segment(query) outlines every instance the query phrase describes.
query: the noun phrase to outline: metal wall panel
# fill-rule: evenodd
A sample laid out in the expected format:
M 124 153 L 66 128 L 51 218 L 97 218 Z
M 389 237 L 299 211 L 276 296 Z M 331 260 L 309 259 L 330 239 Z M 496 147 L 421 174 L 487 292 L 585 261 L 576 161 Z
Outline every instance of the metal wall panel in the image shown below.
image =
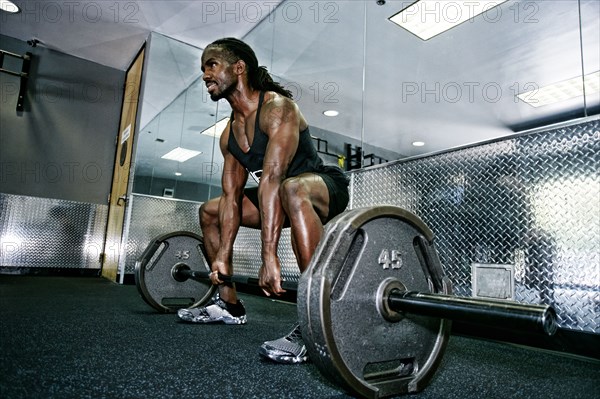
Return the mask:
M 353 208 L 382 204 L 398 205 L 419 215 L 436 235 L 439 254 L 446 272 L 454 284 L 456 295 L 471 296 L 471 263 L 515 264 L 516 301 L 551 304 L 557 309 L 559 325 L 564 328 L 600 332 L 600 179 L 598 171 L 600 148 L 599 119 L 588 122 L 536 133 L 527 134 L 504 140 L 358 171 L 353 174 Z
M 0 193 L 0 266 L 11 268 L 77 268 L 100 269 L 99 257 L 102 251 L 107 218 L 108 206 L 102 205 L 44 198 L 15 195 Z
M 131 194 L 128 206 L 128 231 L 125 251 L 124 263 L 125 273 L 133 273 L 135 269 L 135 263 L 152 239 L 160 235 L 176 231 L 189 231 L 200 234 L 200 230 L 198 222 L 198 211 L 201 203 L 197 202 L 135 194 Z
M 234 246 L 234 251 L 233 262 L 236 273 L 243 275 L 257 276 L 261 265 L 262 265 L 260 232 L 258 230 L 242 228 L 239 233 Z M 299 269 L 292 248 L 291 241 L 290 228 L 285 228 L 282 232 L 278 249 L 278 255 L 280 260 L 282 277 L 288 281 L 293 281 L 297 282 L 300 276 Z

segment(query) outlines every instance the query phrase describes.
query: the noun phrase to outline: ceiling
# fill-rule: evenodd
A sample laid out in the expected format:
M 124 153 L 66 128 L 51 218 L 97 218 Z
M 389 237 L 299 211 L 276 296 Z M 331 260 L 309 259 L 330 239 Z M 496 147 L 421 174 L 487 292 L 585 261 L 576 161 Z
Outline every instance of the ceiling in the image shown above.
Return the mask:
M 200 76 L 198 62 L 201 49 L 217 38 L 228 36 L 243 38 L 256 50 L 260 62 L 291 89 L 310 124 L 324 130 L 337 133 L 403 157 L 423 154 L 505 136 L 531 128 L 599 113 L 600 94 L 596 93 L 551 105 L 535 108 L 516 98 L 516 94 L 600 70 L 600 4 L 598 0 L 509 1 L 482 16 L 476 17 L 426 42 L 389 21 L 390 17 L 414 1 L 389 0 L 380 5 L 375 0 L 242 2 L 238 1 L 102 1 L 80 0 L 75 2 L 14 1 L 25 11 L 20 14 L 1 16 L 0 34 L 26 41 L 37 38 L 43 46 L 121 70 L 126 70 L 139 49 L 153 31 L 153 45 L 165 52 L 147 70 L 141 126 L 145 127 L 173 101 L 186 101 L 178 96 Z M 170 118 L 163 118 L 180 142 L 183 133 L 200 130 L 204 122 L 184 121 L 175 114 Z M 207 99 L 202 84 L 192 90 L 201 101 L 196 111 L 207 119 L 207 126 L 214 122 L 215 105 Z M 451 1 L 439 1 L 439 16 L 449 15 Z M 321 112 L 333 108 L 341 114 L 334 118 L 325 117 Z M 416 140 L 426 143 L 421 148 L 411 145 Z M 155 164 L 157 153 L 144 161 Z M 220 113 L 227 114 L 227 106 Z
M 243 37 L 256 25 L 260 16 L 265 17 L 280 0 L 256 3 L 255 15 L 248 12 L 248 17 L 242 18 L 234 10 L 241 5 L 239 1 L 226 0 L 214 1 L 178 1 L 140 0 L 114 1 L 80 0 L 72 2 L 60 2 L 28 1 L 13 0 L 23 11 L 14 15 L 2 13 L 0 29 L 0 34 L 26 41 L 34 38 L 40 40 L 41 45 L 78 57 L 121 70 L 126 70 L 151 31 L 156 32 L 188 44 L 201 48 L 224 35 Z

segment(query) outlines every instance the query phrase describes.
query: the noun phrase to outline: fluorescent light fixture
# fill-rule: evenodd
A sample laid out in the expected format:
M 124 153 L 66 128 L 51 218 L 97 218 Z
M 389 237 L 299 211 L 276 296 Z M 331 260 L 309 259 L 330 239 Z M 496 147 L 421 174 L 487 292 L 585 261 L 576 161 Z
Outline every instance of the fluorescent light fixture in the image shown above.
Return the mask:
M 4 0 L 0 0 L 0 10 L 10 13 L 16 13 L 21 12 L 19 8 L 16 4 L 11 1 Z
M 202 131 L 200 134 L 202 134 L 214 137 L 220 137 L 230 119 L 229 117 L 226 117 L 217 122 L 217 123 Z
M 161 158 L 180 162 L 184 162 L 202 153 L 201 152 L 182 148 L 178 147 L 171 151 L 161 157 Z
M 473 20 L 476 16 L 486 13 L 483 17 L 491 22 L 497 22 L 499 12 L 490 12 L 488 17 L 487 12 L 508 0 L 484 1 L 485 0 L 476 1 L 458 1 L 436 0 L 422 0 L 414 3 L 389 18 L 393 22 L 417 36 L 423 40 L 427 40 L 456 26 L 468 20 Z
M 327 110 L 323 112 L 324 115 L 330 117 L 334 117 L 339 115 L 339 112 L 335 110 Z
M 584 95 L 583 87 L 585 82 L 585 95 L 600 93 L 600 71 L 598 71 L 587 75 L 586 74 L 582 82 L 581 76 L 555 83 L 516 95 L 522 101 L 534 107 L 539 107 L 560 102 L 579 97 Z
M 412 145 L 416 147 L 421 147 L 425 145 L 426 144 L 422 141 L 416 141 L 412 142 Z

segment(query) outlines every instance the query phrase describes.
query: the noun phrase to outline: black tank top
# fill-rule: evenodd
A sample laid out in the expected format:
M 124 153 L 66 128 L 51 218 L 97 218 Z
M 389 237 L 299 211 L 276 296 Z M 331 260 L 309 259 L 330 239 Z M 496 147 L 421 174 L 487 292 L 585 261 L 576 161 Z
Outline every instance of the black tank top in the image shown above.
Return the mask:
M 242 151 L 233 134 L 230 128 L 228 143 L 228 150 L 257 181 L 262 173 L 265 154 L 268 141 L 268 136 L 259 129 L 259 118 L 264 96 L 264 92 L 260 92 L 258 108 L 256 114 L 254 138 L 249 150 L 246 154 Z M 322 172 L 324 169 L 324 164 L 313 145 L 308 126 L 307 128 L 299 133 L 299 138 L 298 147 L 294 156 L 287 170 L 286 177 L 291 177 L 308 172 Z M 233 121 L 233 111 L 230 117 L 232 123 Z

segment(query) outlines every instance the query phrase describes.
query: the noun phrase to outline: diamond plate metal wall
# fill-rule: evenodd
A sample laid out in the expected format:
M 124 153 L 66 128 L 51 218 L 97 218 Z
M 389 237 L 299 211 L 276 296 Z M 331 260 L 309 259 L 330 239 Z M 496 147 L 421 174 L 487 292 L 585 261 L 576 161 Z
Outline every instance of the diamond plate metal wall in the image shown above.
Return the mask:
M 0 192 L 0 266 L 11 268 L 77 268 L 100 269 L 99 257 L 102 251 L 107 218 L 108 206 L 102 205 L 61 200 L 5 194 Z
M 201 203 L 196 202 L 149 196 L 137 194 L 131 194 L 128 211 L 127 243 L 125 249 L 125 257 L 120 259 L 125 262 L 124 267 L 125 273 L 134 273 L 136 261 L 143 252 L 152 239 L 160 235 L 176 231 L 189 231 L 200 234 L 200 230 L 198 222 L 198 211 Z
M 241 275 L 254 276 L 258 276 L 259 269 L 262 264 L 260 232 L 253 229 L 241 228 L 234 245 L 234 250 L 233 261 L 235 272 Z M 291 244 L 290 228 L 285 228 L 282 232 L 278 249 L 278 254 L 280 261 L 282 278 L 288 281 L 292 281 L 297 282 L 300 276 L 299 270 Z
M 543 303 L 553 305 L 557 311 L 559 325 L 564 328 L 600 333 L 600 178 L 598 173 L 600 152 L 600 121 L 596 120 L 547 131 L 527 134 L 504 140 L 362 170 L 352 174 L 353 191 L 352 208 L 392 203 L 416 213 L 436 234 L 438 251 L 445 270 L 454 285 L 456 295 L 471 296 L 471 263 L 515 264 L 516 270 L 516 300 L 525 303 Z

